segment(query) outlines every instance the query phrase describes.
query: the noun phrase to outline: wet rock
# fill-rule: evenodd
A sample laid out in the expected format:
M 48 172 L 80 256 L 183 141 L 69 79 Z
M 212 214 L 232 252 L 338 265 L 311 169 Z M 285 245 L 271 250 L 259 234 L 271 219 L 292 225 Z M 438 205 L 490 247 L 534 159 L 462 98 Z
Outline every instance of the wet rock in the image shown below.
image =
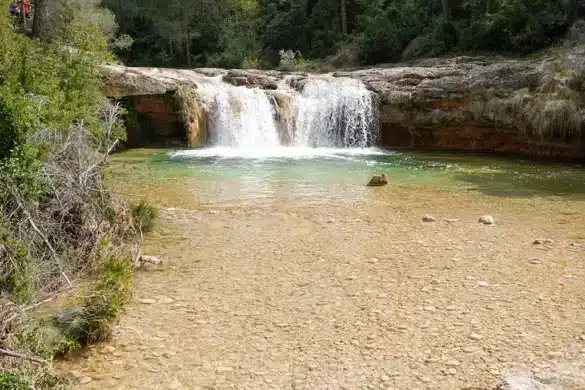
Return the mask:
M 489 215 L 485 215 L 479 218 L 479 223 L 481 223 L 485 225 L 493 225 L 495 222 L 494 218 L 491 216 Z
M 428 215 L 424 215 L 426 216 L 423 216 L 422 220 L 424 221 L 422 222 L 436 222 L 436 219 L 432 216 Z
M 446 364 L 447 366 L 452 367 L 456 367 L 460 365 L 460 362 L 454 359 L 452 359 L 446 362 Z
M 383 174 L 373 176 L 372 178 L 367 185 L 367 186 L 374 187 L 384 186 L 388 184 L 388 178 L 386 174 L 382 173 Z
M 533 243 L 535 245 L 551 244 L 554 243 L 554 240 L 550 239 L 542 238 L 538 238 L 534 240 Z
M 141 256 L 141 261 L 144 263 L 149 263 L 158 265 L 163 263 L 161 262 L 163 262 L 161 258 L 154 256 L 148 256 L 145 255 Z
M 532 264 L 533 264 L 537 265 L 542 263 L 540 259 L 532 259 L 529 261 L 531 265 Z
M 563 357 L 563 353 L 558 351 L 552 351 L 547 354 L 548 358 L 553 359 L 558 359 Z
M 91 382 L 92 380 L 92 378 L 90 377 L 84 377 L 79 380 L 80 385 L 81 384 L 87 384 Z
M 574 250 L 581 250 L 585 249 L 585 244 L 583 243 L 573 243 L 569 244 L 569 249 Z

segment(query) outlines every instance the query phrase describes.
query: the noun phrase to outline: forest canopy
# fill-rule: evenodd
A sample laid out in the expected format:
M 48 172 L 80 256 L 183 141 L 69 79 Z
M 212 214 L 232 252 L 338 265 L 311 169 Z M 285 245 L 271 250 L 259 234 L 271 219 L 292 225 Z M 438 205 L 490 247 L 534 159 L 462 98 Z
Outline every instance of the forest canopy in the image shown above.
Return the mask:
M 115 13 L 121 33 L 134 39 L 130 48 L 119 53 L 130 65 L 187 67 L 204 66 L 233 67 L 272 67 L 279 64 L 281 51 L 290 51 L 299 59 L 327 59 L 345 64 L 369 64 L 451 53 L 495 52 L 510 53 L 528 53 L 562 41 L 570 28 L 585 12 L 585 0 L 104 0 L 103 4 Z

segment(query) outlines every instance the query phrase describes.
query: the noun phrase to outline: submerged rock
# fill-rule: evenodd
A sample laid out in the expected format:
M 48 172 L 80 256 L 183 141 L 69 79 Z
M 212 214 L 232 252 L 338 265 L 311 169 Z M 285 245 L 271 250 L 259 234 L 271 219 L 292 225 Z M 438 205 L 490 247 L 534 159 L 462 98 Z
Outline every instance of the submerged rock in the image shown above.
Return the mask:
M 538 238 L 533 241 L 534 246 L 535 245 L 550 244 L 554 243 L 554 240 L 550 239 L 542 238 Z
M 388 184 L 388 178 L 386 174 L 382 173 L 383 174 L 373 176 L 372 178 L 367 185 L 368 186 L 372 187 L 377 186 L 384 186 Z
M 488 215 L 485 215 L 479 218 L 479 223 L 481 223 L 485 225 L 491 225 L 495 224 L 495 221 L 493 217 Z

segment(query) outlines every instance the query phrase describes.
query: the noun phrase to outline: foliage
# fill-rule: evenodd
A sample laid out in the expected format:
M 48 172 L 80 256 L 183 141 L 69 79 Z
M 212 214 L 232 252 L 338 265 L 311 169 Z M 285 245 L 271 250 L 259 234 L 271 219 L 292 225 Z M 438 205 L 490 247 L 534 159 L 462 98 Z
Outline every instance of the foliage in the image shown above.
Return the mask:
M 141 201 L 133 208 L 133 216 L 135 223 L 141 231 L 146 232 L 150 231 L 153 227 L 154 221 L 157 215 L 157 209 L 153 206 L 143 200 L 139 200 Z
M 55 324 L 68 339 L 82 346 L 106 340 L 110 336 L 113 325 L 117 322 L 123 306 L 129 302 L 131 294 L 132 274 L 132 260 L 128 257 L 119 257 L 111 252 L 103 262 L 102 276 L 96 286 L 88 296 L 81 297 L 77 305 L 73 308 L 61 310 L 55 317 Z
M 29 386 L 28 387 L 28 382 L 16 374 L 12 374 L 8 372 L 0 372 L 0 390 L 28 390 Z
M 127 60 L 134 65 L 176 66 L 181 67 L 204 66 L 239 67 L 280 66 L 280 50 L 288 50 L 304 53 L 308 59 L 328 58 L 352 43 L 362 62 L 372 63 L 424 56 L 433 56 L 451 52 L 488 51 L 527 53 L 560 41 L 565 37 L 573 23 L 585 15 L 585 2 L 580 0 L 300 0 L 174 0 L 170 2 L 159 0 L 106 0 L 105 4 L 114 11 L 122 32 L 136 38 Z M 579 28 L 574 28 L 570 35 L 575 36 Z M 259 59 L 251 64 L 250 59 Z
M 120 202 L 104 187 L 102 178 L 108 156 L 126 136 L 121 117 L 124 113 L 119 105 L 106 100 L 99 67 L 113 58 L 109 50 L 115 40 L 116 26 L 112 12 L 101 8 L 99 0 L 36 0 L 37 16 L 42 13 L 42 28 L 36 28 L 34 40 L 14 29 L 6 11 L 0 15 L 0 175 L 0 345 L 49 360 L 78 347 L 107 337 L 123 306 L 129 299 L 133 255 L 140 253 L 141 229 L 155 214 L 151 206 L 143 205 L 133 212 L 129 205 Z M 35 315 L 31 308 L 42 299 L 59 294 L 64 287 L 70 288 L 77 280 L 98 277 L 93 289 L 56 318 Z M 30 387 L 41 389 L 63 387 L 61 379 L 35 371 L 35 375 L 28 375 L 26 367 L 9 367 L 14 372 L 24 373 Z M 20 382 L 6 373 L 0 379 L 18 389 Z M 131 39 L 120 36 L 120 48 L 127 48 Z M 0 372 L 12 361 L 0 360 Z

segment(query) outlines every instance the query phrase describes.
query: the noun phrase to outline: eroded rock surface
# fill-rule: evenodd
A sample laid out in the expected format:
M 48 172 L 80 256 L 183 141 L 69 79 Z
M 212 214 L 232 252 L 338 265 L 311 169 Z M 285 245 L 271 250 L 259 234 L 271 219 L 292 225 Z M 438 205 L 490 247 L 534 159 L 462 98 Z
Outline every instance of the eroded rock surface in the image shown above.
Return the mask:
M 429 59 L 411 63 L 355 70 L 334 72 L 330 76 L 362 79 L 368 88 L 379 95 L 380 145 L 396 147 L 417 147 L 464 150 L 509 152 L 542 155 L 574 157 L 585 157 L 585 136 L 581 129 L 585 116 L 585 104 L 580 98 L 585 79 L 585 45 L 545 53 L 526 59 L 515 59 L 479 57 L 460 57 L 445 59 Z M 203 84 L 208 77 L 220 77 L 232 85 L 275 90 L 285 77 L 293 90 L 302 91 L 307 78 L 314 77 L 303 73 L 287 73 L 272 71 L 205 69 L 186 70 L 108 66 L 103 69 L 107 94 L 116 97 L 134 95 L 158 95 L 175 92 L 180 86 Z

